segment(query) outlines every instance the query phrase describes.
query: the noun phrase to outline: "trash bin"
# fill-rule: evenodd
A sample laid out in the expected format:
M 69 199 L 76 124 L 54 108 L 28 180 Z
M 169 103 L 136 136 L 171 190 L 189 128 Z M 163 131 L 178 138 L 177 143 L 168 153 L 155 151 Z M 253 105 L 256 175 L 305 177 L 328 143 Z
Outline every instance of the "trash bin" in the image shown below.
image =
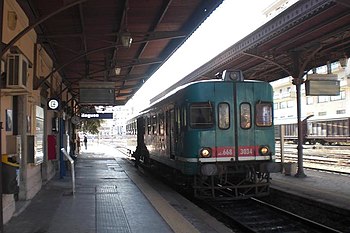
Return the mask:
M 19 164 L 13 161 L 11 161 L 11 157 L 8 157 L 8 155 L 2 155 L 2 188 L 3 194 L 15 194 L 19 192 L 19 188 L 17 180 L 18 178 Z
M 288 176 L 295 175 L 297 171 L 297 165 L 296 163 L 288 162 L 289 163 L 284 163 L 284 167 L 285 175 Z

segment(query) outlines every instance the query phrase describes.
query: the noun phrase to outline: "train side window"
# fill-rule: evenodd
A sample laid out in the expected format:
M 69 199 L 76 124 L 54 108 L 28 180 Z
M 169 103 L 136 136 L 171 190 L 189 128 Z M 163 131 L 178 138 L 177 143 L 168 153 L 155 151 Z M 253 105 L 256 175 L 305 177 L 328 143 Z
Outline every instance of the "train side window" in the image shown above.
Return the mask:
M 248 103 L 241 103 L 240 108 L 240 124 L 241 128 L 246 129 L 252 128 L 251 127 L 251 105 Z
M 157 116 L 155 115 L 153 116 L 152 117 L 152 132 L 154 135 L 157 134 Z
M 272 126 L 272 118 L 273 120 L 272 111 L 272 103 L 264 103 L 260 102 L 256 104 L 255 109 L 256 107 L 255 114 L 255 121 L 257 126 L 263 127 L 267 127 Z
M 230 108 L 228 103 L 219 103 L 218 108 L 218 127 L 221 129 L 228 129 L 230 126 Z
M 168 135 L 169 135 L 169 130 L 170 116 L 169 111 L 166 111 L 165 116 L 165 134 Z
M 187 124 L 187 110 L 185 106 L 183 106 L 182 111 L 182 119 L 183 127 L 186 128 Z
M 177 133 L 180 133 L 181 131 L 181 112 L 180 107 L 177 107 L 175 112 L 176 116 Z
M 164 135 L 164 114 L 162 113 L 158 115 L 159 123 L 159 133 L 160 135 Z
M 189 119 L 190 117 L 190 127 L 195 128 L 209 128 L 213 127 L 213 122 L 214 124 L 213 117 L 213 110 L 212 105 L 209 101 L 204 103 L 192 103 L 190 106 Z
M 147 121 L 146 119 L 147 123 L 147 134 L 150 135 L 151 133 L 151 122 L 150 117 L 147 117 Z

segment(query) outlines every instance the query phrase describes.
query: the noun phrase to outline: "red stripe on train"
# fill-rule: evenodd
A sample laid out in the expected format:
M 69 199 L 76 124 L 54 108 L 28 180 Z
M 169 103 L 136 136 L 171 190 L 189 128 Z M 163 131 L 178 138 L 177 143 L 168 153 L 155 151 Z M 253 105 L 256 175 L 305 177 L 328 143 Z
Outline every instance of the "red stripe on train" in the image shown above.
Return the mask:
M 219 158 L 226 157 L 234 157 L 235 155 L 235 147 L 227 146 L 223 146 L 225 147 L 217 147 L 212 149 L 213 154 L 214 158 L 215 156 Z M 259 146 L 239 146 L 238 149 L 238 156 L 258 156 L 259 154 L 258 152 Z

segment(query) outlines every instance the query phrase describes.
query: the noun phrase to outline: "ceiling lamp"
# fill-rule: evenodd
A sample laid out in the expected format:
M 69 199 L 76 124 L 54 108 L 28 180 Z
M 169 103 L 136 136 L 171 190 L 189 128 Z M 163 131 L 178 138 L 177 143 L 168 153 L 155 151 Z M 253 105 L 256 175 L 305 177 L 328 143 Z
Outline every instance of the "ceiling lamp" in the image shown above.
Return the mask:
M 121 68 L 120 67 L 116 67 L 115 69 L 115 73 L 116 75 L 120 75 L 121 71 Z
M 122 34 L 121 39 L 122 45 L 125 47 L 130 48 L 131 44 L 132 44 L 132 40 L 133 40 L 130 33 L 126 32 Z

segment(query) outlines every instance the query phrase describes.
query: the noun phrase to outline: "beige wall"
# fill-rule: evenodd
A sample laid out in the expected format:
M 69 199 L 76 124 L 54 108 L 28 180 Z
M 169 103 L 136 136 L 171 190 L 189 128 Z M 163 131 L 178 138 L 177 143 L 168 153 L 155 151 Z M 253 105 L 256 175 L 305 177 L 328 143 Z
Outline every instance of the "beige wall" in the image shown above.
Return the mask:
M 35 118 L 35 105 L 39 106 L 44 105 L 46 130 L 43 140 L 47 140 L 47 135 L 52 133 L 51 119 L 54 117 L 55 113 L 47 110 L 45 100 L 40 95 L 40 90 L 33 90 L 33 77 L 46 77 L 53 69 L 53 62 L 44 49 L 39 44 L 37 47 L 37 61 L 34 61 L 34 53 L 37 36 L 34 30 L 31 30 L 18 41 L 14 44 L 18 49 L 20 53 L 26 57 L 32 66 L 28 70 L 28 76 L 27 89 L 16 90 L 4 87 L 0 91 L 0 121 L 4 122 L 2 132 L 1 153 L 6 154 L 9 149 L 6 142 L 6 135 L 13 135 L 13 130 L 6 131 L 5 116 L 6 109 L 13 110 L 13 96 L 19 95 L 23 98 L 25 106 L 20 106 L 21 110 L 17 117 L 22 124 L 26 124 L 28 116 L 30 119 L 30 131 L 25 130 L 21 130 L 22 148 L 22 160 L 20 168 L 20 189 L 19 198 L 25 200 L 32 199 L 40 190 L 44 182 L 51 179 L 55 174 L 58 167 L 57 161 L 47 161 L 47 147 L 45 148 L 44 163 L 37 165 L 26 163 L 26 135 L 36 135 Z M 25 28 L 29 25 L 29 21 L 24 13 L 15 0 L 4 0 L 3 22 L 2 26 L 3 38 L 3 43 L 8 43 Z M 4 222 L 7 222 L 12 216 L 15 209 L 15 203 L 13 195 L 3 195 L 3 203 Z M 47 80 L 51 86 L 48 90 L 48 97 L 52 96 L 52 89 L 59 90 L 60 84 L 62 79 L 58 74 L 54 74 L 53 78 Z M 9 50 L 1 59 L 6 61 Z M 9 20 L 13 14 L 17 20 L 13 21 Z M 67 100 L 67 93 L 63 93 L 64 100 Z M 34 70 L 36 70 L 37 74 L 33 74 Z

